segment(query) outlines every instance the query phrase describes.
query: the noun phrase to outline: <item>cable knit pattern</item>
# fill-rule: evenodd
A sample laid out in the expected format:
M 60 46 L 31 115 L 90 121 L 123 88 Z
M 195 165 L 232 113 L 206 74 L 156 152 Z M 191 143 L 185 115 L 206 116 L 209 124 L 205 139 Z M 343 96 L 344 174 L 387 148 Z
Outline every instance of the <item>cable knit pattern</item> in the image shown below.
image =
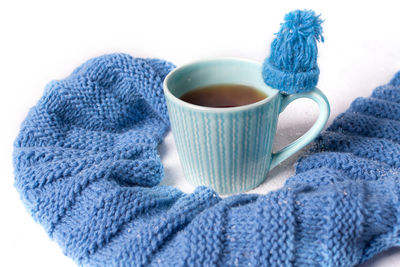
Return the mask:
M 15 174 L 15 185 L 32 216 L 62 248 L 65 254 L 81 265 L 94 266 L 343 266 L 351 266 L 365 261 L 381 251 L 400 244 L 400 72 L 389 84 L 376 88 L 371 97 L 357 99 L 346 112 L 337 117 L 333 123 L 316 141 L 310 152 L 298 161 L 295 175 L 287 180 L 283 188 L 265 195 L 235 195 L 222 200 L 211 188 L 199 187 L 191 194 L 185 194 L 175 188 L 158 185 L 163 176 L 163 169 L 156 148 L 169 128 L 168 116 L 162 92 L 162 82 L 166 75 L 174 66 L 162 60 L 133 58 L 123 54 L 113 54 L 92 59 L 79 67 L 66 79 L 52 82 L 47 86 L 44 95 L 30 111 L 15 142 L 14 156 Z

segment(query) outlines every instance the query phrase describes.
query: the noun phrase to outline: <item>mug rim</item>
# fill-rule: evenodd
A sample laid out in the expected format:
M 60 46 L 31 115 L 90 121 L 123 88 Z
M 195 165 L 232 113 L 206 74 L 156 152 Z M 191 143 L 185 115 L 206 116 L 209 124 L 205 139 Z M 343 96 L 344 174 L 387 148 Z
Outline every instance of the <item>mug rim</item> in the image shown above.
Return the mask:
M 185 108 L 204 112 L 217 113 L 235 112 L 249 110 L 263 105 L 269 102 L 279 94 L 279 90 L 273 88 L 266 84 L 264 85 L 274 92 L 273 95 L 269 95 L 265 98 L 261 100 L 254 103 L 249 104 L 235 107 L 227 107 L 223 108 L 215 107 L 209 107 L 192 104 L 182 100 L 174 95 L 169 89 L 167 85 L 168 81 L 176 72 L 180 70 L 191 66 L 208 62 L 219 61 L 234 61 L 250 63 L 256 65 L 261 66 L 261 63 L 257 61 L 249 59 L 236 57 L 215 57 L 217 58 L 204 59 L 193 61 L 182 65 L 176 68 L 169 73 L 165 78 L 163 82 L 163 89 L 165 97 L 172 101 L 176 104 Z

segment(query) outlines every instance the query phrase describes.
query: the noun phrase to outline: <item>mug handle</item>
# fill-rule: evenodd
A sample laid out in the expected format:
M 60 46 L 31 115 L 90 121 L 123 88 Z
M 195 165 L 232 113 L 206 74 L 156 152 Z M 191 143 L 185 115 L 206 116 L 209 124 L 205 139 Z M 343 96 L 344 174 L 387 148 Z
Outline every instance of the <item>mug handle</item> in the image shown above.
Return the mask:
M 293 101 L 300 98 L 308 98 L 312 100 L 318 104 L 319 110 L 319 116 L 317 120 L 311 128 L 303 135 L 296 140 L 285 147 L 276 153 L 272 153 L 271 158 L 270 170 L 277 166 L 280 163 L 313 141 L 317 136 L 323 129 L 326 124 L 330 114 L 330 108 L 329 103 L 325 95 L 318 89 L 316 88 L 309 92 L 296 94 L 286 95 L 282 95 L 283 99 L 282 100 L 279 114 Z

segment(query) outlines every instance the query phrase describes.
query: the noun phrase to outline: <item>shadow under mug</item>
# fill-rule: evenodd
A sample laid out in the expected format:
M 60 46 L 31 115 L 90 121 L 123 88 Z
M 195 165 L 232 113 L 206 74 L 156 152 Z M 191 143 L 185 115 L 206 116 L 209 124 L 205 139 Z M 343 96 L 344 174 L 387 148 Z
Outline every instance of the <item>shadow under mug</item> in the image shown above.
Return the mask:
M 316 88 L 310 92 L 290 95 L 284 95 L 264 83 L 262 76 L 262 63 L 244 59 L 230 58 L 222 58 L 195 62 L 177 68 L 167 75 L 164 81 L 164 89 L 173 135 L 185 177 L 193 186 L 204 185 L 209 186 L 221 194 L 237 193 L 252 189 L 264 181 L 269 171 L 281 162 L 311 142 L 322 130 L 328 119 L 330 111 L 328 100 L 322 92 Z M 216 108 L 194 105 L 178 99 L 184 94 L 196 88 L 216 84 L 239 84 L 251 86 L 266 93 L 268 97 L 260 101 L 248 105 L 228 108 Z M 319 105 L 319 117 L 312 127 L 301 137 L 276 153 L 272 153 L 273 142 L 279 115 L 289 103 L 298 98 L 310 98 Z

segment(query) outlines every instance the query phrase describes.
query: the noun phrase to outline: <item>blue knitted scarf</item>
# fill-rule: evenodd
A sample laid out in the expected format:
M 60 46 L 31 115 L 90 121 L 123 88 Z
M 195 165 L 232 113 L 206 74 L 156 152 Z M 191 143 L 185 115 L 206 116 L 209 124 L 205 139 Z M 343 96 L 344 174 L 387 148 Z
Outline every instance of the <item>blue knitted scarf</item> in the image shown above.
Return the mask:
M 333 123 L 316 141 L 311 151 L 298 162 L 295 175 L 287 180 L 283 188 L 265 195 L 235 195 L 222 200 L 211 188 L 199 187 L 191 194 L 186 194 L 175 188 L 158 185 L 163 176 L 163 169 L 156 149 L 169 128 L 167 112 L 162 90 L 162 82 L 166 75 L 174 66 L 162 60 L 133 58 L 123 54 L 113 54 L 92 59 L 79 67 L 66 79 L 52 82 L 47 86 L 43 96 L 31 110 L 22 125 L 14 148 L 15 184 L 25 205 L 33 217 L 62 248 L 65 254 L 81 265 L 101 266 L 350 266 L 365 261 L 381 251 L 400 244 L 400 71 L 389 84 L 376 88 L 371 97 L 356 99 L 345 113 L 339 115 Z

